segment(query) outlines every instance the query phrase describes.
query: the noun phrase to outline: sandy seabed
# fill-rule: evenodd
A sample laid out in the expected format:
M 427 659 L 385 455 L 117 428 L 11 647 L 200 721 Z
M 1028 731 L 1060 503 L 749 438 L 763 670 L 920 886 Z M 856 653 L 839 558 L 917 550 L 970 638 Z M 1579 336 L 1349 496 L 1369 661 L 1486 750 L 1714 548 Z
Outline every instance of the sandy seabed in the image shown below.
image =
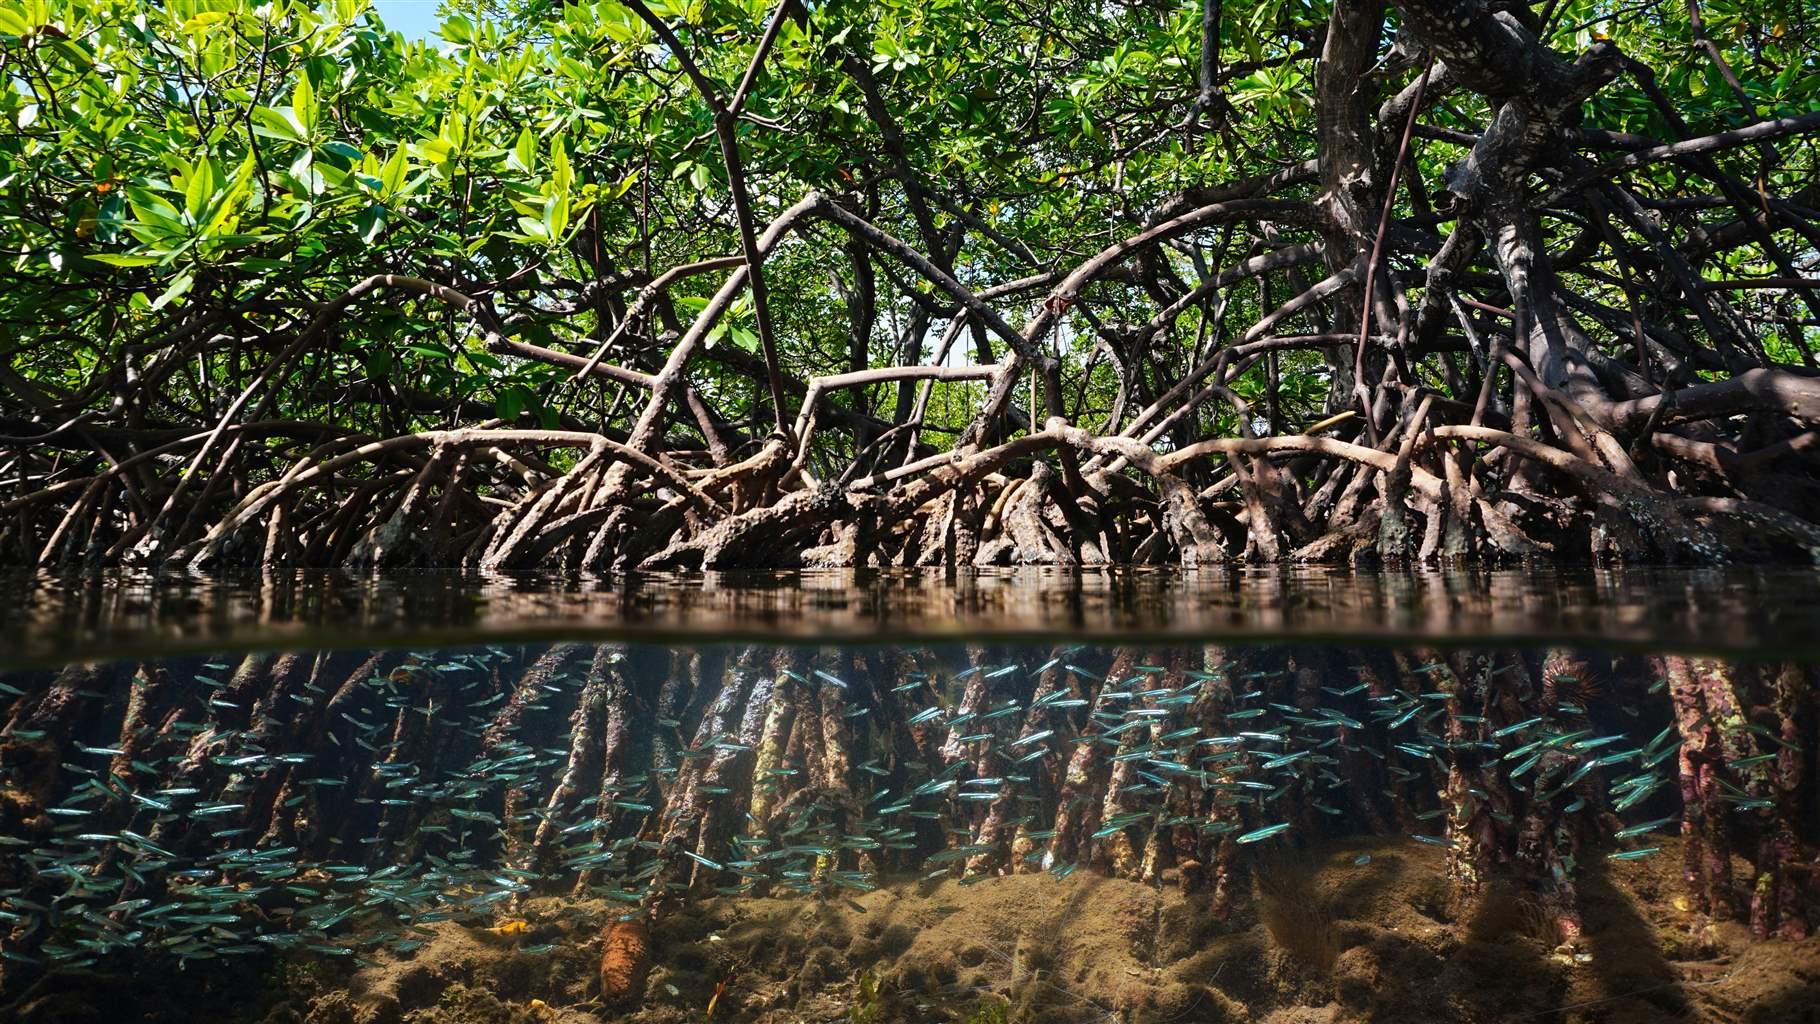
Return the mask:
M 1521 892 L 1498 884 L 1464 913 L 1450 913 L 1443 851 L 1406 841 L 1338 843 L 1276 879 L 1268 892 L 1242 899 L 1224 921 L 1209 913 L 1207 895 L 1080 873 L 901 883 L 846 899 L 714 897 L 667 915 L 650 930 L 650 959 L 638 990 L 622 1000 L 602 999 L 603 924 L 625 908 L 596 901 L 538 897 L 519 908 L 525 927 L 509 937 L 445 922 L 410 955 L 379 954 L 362 967 L 343 960 L 291 958 L 201 972 L 98 976 L 51 985 L 11 1010 L 21 1024 L 86 1021 L 217 1021 L 232 1024 L 695 1024 L 706 1021 L 794 1024 L 956 1021 L 968 1024 L 1225 1024 L 1490 1024 L 1640 1024 L 1657 1021 L 1774 1024 L 1820 1021 L 1820 939 L 1753 941 L 1741 925 L 1707 923 L 1682 898 L 1676 844 L 1645 860 L 1603 865 L 1579 879 L 1586 931 L 1576 948 L 1557 946 L 1546 921 Z

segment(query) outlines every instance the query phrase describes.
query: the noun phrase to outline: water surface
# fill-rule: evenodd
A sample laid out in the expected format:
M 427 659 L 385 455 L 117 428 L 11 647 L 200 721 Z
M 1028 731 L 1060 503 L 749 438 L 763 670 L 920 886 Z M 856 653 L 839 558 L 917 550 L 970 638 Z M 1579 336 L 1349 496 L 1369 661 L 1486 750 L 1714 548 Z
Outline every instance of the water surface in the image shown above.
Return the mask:
M 241 576 L 109 573 L 78 576 L 0 574 L 0 665 L 128 655 L 291 647 L 386 646 L 542 639 L 698 640 L 724 638 L 836 641 L 1041 637 L 1395 640 L 1452 643 L 1542 640 L 1734 652 L 1820 652 L 1820 573 L 1804 569 L 1546 568 L 1394 572 L 1305 566 L 1210 571 L 1120 569 L 1095 571 L 979 570 L 962 573 L 836 570 L 737 574 L 717 573 L 574 580 L 426 572 L 361 575 L 317 570 Z

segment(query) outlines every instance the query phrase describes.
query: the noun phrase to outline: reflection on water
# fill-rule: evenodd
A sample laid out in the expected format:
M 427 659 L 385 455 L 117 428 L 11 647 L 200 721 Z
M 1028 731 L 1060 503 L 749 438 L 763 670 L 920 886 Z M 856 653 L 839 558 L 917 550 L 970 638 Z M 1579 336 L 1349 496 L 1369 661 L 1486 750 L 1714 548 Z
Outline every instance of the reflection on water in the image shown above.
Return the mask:
M 1369 638 L 1458 644 L 1526 641 L 1751 653 L 1820 654 L 1820 573 L 1795 569 L 1550 568 L 1379 572 L 1306 566 L 1197 571 L 1008 569 L 945 573 L 840 570 L 568 580 L 423 572 L 363 576 L 311 571 L 245 576 L 106 573 L 82 576 L 0 574 L 0 665 L 53 664 L 71 659 L 289 648 L 430 646 L 580 638 L 696 642 L 712 637 L 803 642 L 1004 638 L 1064 635 L 1112 640 L 1157 639 Z
M 1419 974 L 1436 949 L 1532 971 L 1520 1006 L 1547 1015 L 1595 978 L 1604 999 L 1668 991 L 1687 1008 L 1680 980 L 1735 938 L 1802 940 L 1814 920 L 1816 674 L 1811 664 L 1543 645 L 1069 643 L 985 640 L 836 646 L 595 642 L 180 656 L 22 669 L 0 679 L 0 995 L 59 976 L 177 966 L 326 963 L 299 1000 L 360 991 L 444 960 L 469 966 L 386 996 L 392 1009 L 469 1020 L 434 1008 L 488 976 L 501 1016 L 606 1012 L 695 1020 L 711 1000 L 722 1017 L 844 1006 L 824 1019 L 920 1019 L 980 1012 L 988 995 L 1032 1019 L 1171 1019 L 1221 1003 L 1285 1007 L 1347 1000 L 1346 973 Z M 1209 944 L 1322 981 L 1218 977 Z M 1385 1019 L 1504 1020 L 1465 974 L 1446 1014 Z M 765 965 L 768 946 L 828 960 L 809 980 Z M 1095 973 L 1126 956 L 1140 982 Z M 1669 949 L 1654 931 L 1676 928 L 1691 937 Z

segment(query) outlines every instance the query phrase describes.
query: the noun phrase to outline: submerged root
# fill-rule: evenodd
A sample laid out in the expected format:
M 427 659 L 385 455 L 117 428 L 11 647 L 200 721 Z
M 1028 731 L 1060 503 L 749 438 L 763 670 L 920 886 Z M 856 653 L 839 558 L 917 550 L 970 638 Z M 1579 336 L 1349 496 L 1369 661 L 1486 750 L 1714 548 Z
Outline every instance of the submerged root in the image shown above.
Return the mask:
M 1531 894 L 1521 891 L 1507 879 L 1496 879 L 1486 885 L 1468 909 L 1466 915 L 1468 940 L 1476 942 L 1499 942 L 1515 938 L 1545 948 L 1553 948 L 1557 941 L 1556 928 L 1552 917 L 1541 901 Z
M 1260 921 L 1277 947 L 1291 958 L 1322 976 L 1330 975 L 1341 951 L 1341 942 L 1335 910 L 1329 897 L 1321 892 L 1316 864 L 1305 855 L 1296 854 L 1268 860 L 1254 866 L 1253 873 Z

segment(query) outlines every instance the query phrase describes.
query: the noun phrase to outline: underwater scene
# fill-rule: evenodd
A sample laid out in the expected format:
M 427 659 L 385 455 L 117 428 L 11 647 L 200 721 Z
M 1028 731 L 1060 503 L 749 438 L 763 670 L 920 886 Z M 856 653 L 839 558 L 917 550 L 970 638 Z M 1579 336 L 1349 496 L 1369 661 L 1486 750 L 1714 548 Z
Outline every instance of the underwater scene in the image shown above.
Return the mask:
M 1820 1019 L 1820 808 L 1814 785 L 1819 666 L 1805 659 L 1521 642 L 1451 647 L 1289 638 L 1259 643 L 1048 638 L 830 644 L 608 640 L 175 654 L 0 671 L 0 1020 L 207 1020 L 253 1024 L 525 1024 L 529 1022 L 1435 1022 L 1806 1021 Z

